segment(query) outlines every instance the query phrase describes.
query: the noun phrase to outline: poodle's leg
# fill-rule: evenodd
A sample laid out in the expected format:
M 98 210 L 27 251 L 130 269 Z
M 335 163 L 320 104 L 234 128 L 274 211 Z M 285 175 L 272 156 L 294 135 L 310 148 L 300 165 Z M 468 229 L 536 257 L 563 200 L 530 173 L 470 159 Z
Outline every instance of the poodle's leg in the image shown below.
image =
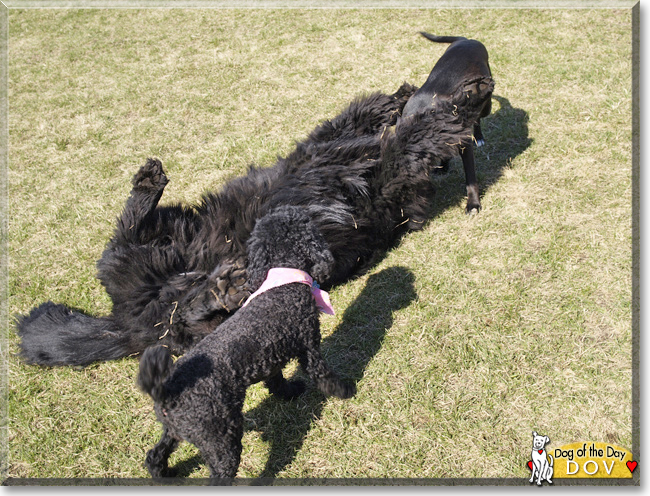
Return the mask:
M 297 380 L 288 381 L 282 374 L 281 370 L 264 381 L 264 383 L 270 393 L 279 397 L 284 400 L 291 400 L 303 394 L 305 390 L 305 385 L 303 381 Z
M 164 426 L 163 430 L 163 434 L 159 442 L 146 455 L 145 465 L 153 478 L 168 477 L 168 459 L 180 442 L 170 434 L 168 429 Z
M 342 382 L 336 373 L 331 370 L 322 357 L 320 351 L 319 345 L 309 347 L 303 355 L 298 360 L 305 371 L 315 383 L 318 389 L 327 396 L 334 396 L 345 399 L 353 396 L 356 391 L 356 387 Z
M 221 424 L 202 427 L 195 435 L 196 439 L 191 439 L 192 443 L 196 445 L 209 468 L 210 472 L 211 484 L 216 485 L 228 485 L 236 475 L 240 462 L 242 449 L 243 423 L 243 416 L 241 412 L 241 407 L 237 408 L 233 405 L 226 416 L 217 420 Z
M 132 179 L 133 187 L 122 214 L 118 220 L 116 230 L 112 242 L 116 244 L 144 244 L 144 227 L 151 222 L 154 211 L 162 195 L 168 180 L 159 160 L 149 158 Z

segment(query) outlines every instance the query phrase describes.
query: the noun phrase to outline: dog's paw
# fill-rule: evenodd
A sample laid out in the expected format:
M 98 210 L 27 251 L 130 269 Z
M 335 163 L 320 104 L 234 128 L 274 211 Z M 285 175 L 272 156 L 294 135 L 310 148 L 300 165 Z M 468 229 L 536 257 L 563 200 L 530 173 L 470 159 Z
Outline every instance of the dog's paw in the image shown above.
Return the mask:
M 283 400 L 291 400 L 296 398 L 302 395 L 306 390 L 306 386 L 303 380 L 292 380 L 290 381 L 286 381 L 281 388 L 272 393 Z
M 224 310 L 231 312 L 241 307 L 245 300 L 250 296 L 251 292 L 248 283 L 247 273 L 243 261 L 238 261 L 231 263 L 221 264 L 210 274 L 208 282 L 211 287 L 210 291 L 214 299 L 212 304 L 215 310 Z
M 478 185 L 474 184 L 467 186 L 467 195 L 466 214 L 474 214 L 479 212 L 481 208 L 479 193 Z
M 134 189 L 139 190 L 147 190 L 160 191 L 167 185 L 168 179 L 165 174 L 160 160 L 149 158 L 147 161 L 134 176 L 132 182 Z
M 480 203 L 468 202 L 468 203 L 465 210 L 466 211 L 466 215 L 474 215 L 478 214 L 481 208 L 481 207 Z
M 485 145 L 485 140 L 483 139 L 477 139 L 476 142 L 476 147 L 479 148 Z
M 337 395 L 339 398 L 346 399 L 353 397 L 356 393 L 356 386 L 352 384 L 343 384 L 341 390 L 341 394 Z
M 330 379 L 322 382 L 318 384 L 318 388 L 319 388 L 321 392 L 328 396 L 334 396 L 343 399 L 347 399 L 353 397 L 356 393 L 356 386 L 353 384 L 348 384 L 342 381 L 338 380 L 334 380 Z

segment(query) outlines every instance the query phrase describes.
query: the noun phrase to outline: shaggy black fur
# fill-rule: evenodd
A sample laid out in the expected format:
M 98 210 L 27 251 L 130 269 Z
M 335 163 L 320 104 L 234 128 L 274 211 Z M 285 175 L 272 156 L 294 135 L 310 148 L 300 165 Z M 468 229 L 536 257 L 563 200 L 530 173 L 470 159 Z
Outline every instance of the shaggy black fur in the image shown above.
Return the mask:
M 263 380 L 270 391 L 284 398 L 291 398 L 302 392 L 304 386 L 298 382 L 289 382 L 282 375 L 282 368 L 293 358 L 298 358 L 300 364 L 322 393 L 348 399 L 355 393 L 355 386 L 342 383 L 323 360 L 320 350 L 319 312 L 309 286 L 301 283 L 290 283 L 262 293 L 201 341 L 173 365 L 170 350 L 161 346 L 148 347 L 141 357 L 138 385 L 154 399 L 157 417 L 163 425 L 163 435 L 159 442 L 146 456 L 146 466 L 153 477 L 168 476 L 168 458 L 182 439 L 197 446 L 210 469 L 210 476 L 222 483 L 236 475 L 242 450 L 243 420 L 242 410 L 247 387 Z M 248 271 L 253 289 L 259 287 L 272 267 L 294 268 L 308 272 L 316 280 L 326 279 L 334 265 L 334 260 L 324 240 L 302 207 L 283 206 L 268 214 L 257 222 L 248 242 Z
M 198 206 L 157 206 L 167 181 L 160 162 L 150 159 L 134 177 L 132 190 L 114 234 L 98 263 L 98 275 L 113 302 L 112 316 L 98 319 L 47 301 L 17 323 L 24 360 L 43 365 L 85 365 L 98 360 L 107 360 L 142 352 L 147 346 L 157 343 L 166 345 L 175 353 L 183 353 L 235 311 L 250 293 L 245 246 L 256 220 L 283 204 L 303 206 L 326 240 L 336 261 L 331 273 L 322 283 L 327 288 L 365 270 L 408 229 L 420 229 L 426 221 L 433 190 L 428 174 L 471 144 L 473 127 L 479 117 L 477 100 L 483 101 L 494 85 L 490 78 L 476 78 L 462 82 L 447 104 L 397 119 L 415 88 L 405 83 L 393 96 L 377 93 L 353 101 L 339 116 L 318 126 L 293 152 L 270 168 L 251 168 L 247 175 L 230 181 L 219 193 L 206 194 Z

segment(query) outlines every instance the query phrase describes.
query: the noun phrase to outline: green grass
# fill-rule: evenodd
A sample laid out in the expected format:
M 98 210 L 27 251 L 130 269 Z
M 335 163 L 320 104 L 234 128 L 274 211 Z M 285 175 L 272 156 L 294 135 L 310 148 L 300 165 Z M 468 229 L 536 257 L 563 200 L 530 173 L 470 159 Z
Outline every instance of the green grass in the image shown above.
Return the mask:
M 416 34 L 419 30 L 476 37 L 487 46 L 497 87 L 492 116 L 483 121 L 487 145 L 476 152 L 484 208 L 478 216 L 466 216 L 462 168 L 456 160 L 447 175 L 433 177 L 437 190 L 432 218 L 423 231 L 410 234 L 367 275 L 335 289 L 331 296 L 339 315 L 323 318 L 324 354 L 343 375 L 358 381 L 358 394 L 350 400 L 326 399 L 313 392 L 290 404 L 276 401 L 259 385 L 251 388 L 245 405 L 246 429 L 240 477 L 529 477 L 526 463 L 532 429 L 549 435 L 553 447 L 576 441 L 604 441 L 631 448 L 631 11 L 600 10 L 41 10 L 9 12 L 9 312 L 22 313 L 49 298 L 101 316 L 110 312 L 110 301 L 95 277 L 95 267 L 130 189 L 130 178 L 149 155 L 161 157 L 170 181 L 162 202 L 193 202 L 243 172 L 250 163 L 269 166 L 323 119 L 334 116 L 357 94 L 374 91 L 394 92 L 404 80 L 420 85 L 446 46 L 430 44 Z M 28 367 L 12 354 L 9 360 L 9 477 L 146 477 L 143 454 L 156 442 L 159 430 L 150 401 L 135 388 L 136 360 L 126 359 L 78 370 Z M 192 478 L 208 475 L 193 446 L 185 444 L 170 460 Z M 10 328 L 10 352 L 17 353 L 17 338 Z

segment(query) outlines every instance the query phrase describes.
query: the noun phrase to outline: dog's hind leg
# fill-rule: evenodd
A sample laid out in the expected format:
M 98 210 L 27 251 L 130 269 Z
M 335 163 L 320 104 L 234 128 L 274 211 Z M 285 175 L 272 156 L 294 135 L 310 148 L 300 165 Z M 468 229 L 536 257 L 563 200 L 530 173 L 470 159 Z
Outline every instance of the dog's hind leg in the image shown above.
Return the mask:
M 169 456 L 174 452 L 180 442 L 170 434 L 168 429 L 164 426 L 162 436 L 160 440 L 146 455 L 145 465 L 152 477 L 156 478 L 169 476 L 168 461 Z
M 295 380 L 290 381 L 284 378 L 281 371 L 266 379 L 264 382 L 270 393 L 284 400 L 291 400 L 303 394 L 305 390 L 305 385 L 303 381 Z
M 478 212 L 481 208 L 479 196 L 479 189 L 476 176 L 473 148 L 472 148 L 471 144 L 464 147 L 461 154 L 466 180 L 467 198 L 466 213 L 468 214 L 475 210 Z

